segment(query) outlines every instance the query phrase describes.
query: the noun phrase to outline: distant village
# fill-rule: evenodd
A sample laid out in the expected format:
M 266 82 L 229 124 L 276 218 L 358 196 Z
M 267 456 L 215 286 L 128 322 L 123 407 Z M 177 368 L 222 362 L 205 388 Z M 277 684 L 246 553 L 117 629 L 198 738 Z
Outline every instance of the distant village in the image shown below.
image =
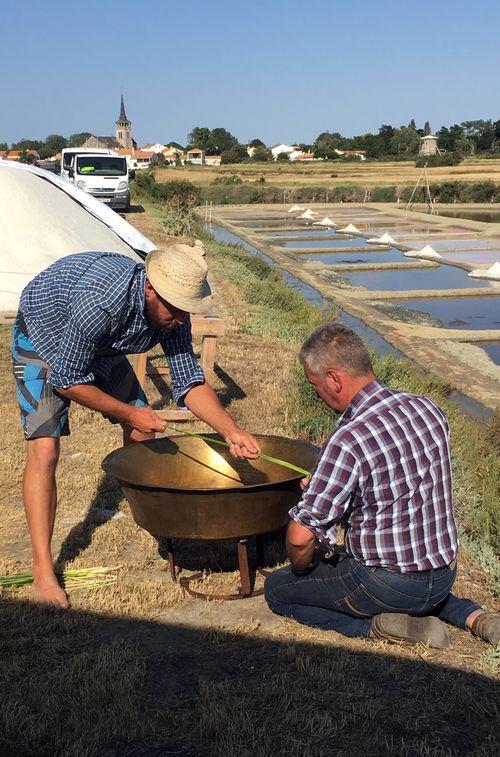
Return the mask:
M 122 94 L 119 117 L 115 123 L 115 136 L 101 136 L 90 134 L 82 144 L 76 146 L 86 149 L 107 149 L 126 157 L 129 169 L 146 169 L 151 167 L 189 165 L 219 166 L 223 161 L 222 154 L 212 154 L 199 146 L 192 145 L 184 150 L 179 144 L 148 143 L 139 147 L 132 135 L 132 122 L 127 118 L 124 99 Z M 282 143 L 278 143 L 268 147 L 258 140 L 254 141 L 245 147 L 247 158 L 259 160 L 262 154 L 264 160 L 286 160 L 290 162 L 309 162 L 323 160 L 324 156 L 317 156 L 314 152 L 306 150 L 304 146 Z M 0 160 L 18 161 L 39 164 L 42 158 L 36 149 L 2 149 L 0 153 Z M 419 155 L 433 155 L 440 152 L 437 143 L 437 137 L 427 134 L 420 137 Z M 363 149 L 346 149 L 334 148 L 332 157 L 363 161 L 367 159 L 367 151 Z M 49 168 L 60 161 L 61 153 L 57 152 L 43 160 L 44 167 Z

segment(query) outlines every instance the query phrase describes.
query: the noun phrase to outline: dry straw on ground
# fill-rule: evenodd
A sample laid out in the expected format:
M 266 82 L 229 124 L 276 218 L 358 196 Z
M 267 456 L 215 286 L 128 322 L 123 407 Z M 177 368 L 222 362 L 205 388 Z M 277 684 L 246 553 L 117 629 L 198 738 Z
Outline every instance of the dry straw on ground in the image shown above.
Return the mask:
M 491 734 L 495 718 L 494 682 L 484 654 L 486 645 L 459 630 L 452 630 L 453 648 L 442 652 L 350 640 L 333 633 L 323 633 L 271 616 L 262 599 L 209 605 L 186 597 L 167 575 L 161 545 L 134 524 L 119 488 L 100 471 L 100 459 L 121 443 L 119 430 L 88 409 L 72 408 L 72 435 L 64 441 L 58 477 L 60 503 L 53 545 L 60 567 L 120 566 L 117 585 L 72 595 L 72 612 L 54 615 L 32 607 L 26 587 L 13 598 L 0 597 L 0 750 L 3 754 L 71 757 L 168 754 L 191 755 L 301 756 L 306 753 L 446 757 L 463 754 L 496 755 L 499 749 Z M 248 334 L 248 326 L 262 309 L 243 300 L 239 289 L 219 275 L 214 279 L 215 309 L 225 317 L 227 332 L 218 349 L 216 390 L 237 421 L 260 433 L 291 434 L 291 422 L 284 410 L 296 349 L 292 334 L 288 341 Z M 0 344 L 0 410 L 2 414 L 0 445 L 0 573 L 29 571 L 29 544 L 22 511 L 21 482 L 24 446 L 18 421 L 8 355 L 9 328 L 2 325 Z M 238 583 L 233 545 L 178 544 L 178 560 L 194 569 L 212 567 L 202 585 L 208 590 L 233 591 Z M 476 564 L 463 561 L 457 589 L 491 606 L 485 574 Z M 267 544 L 266 560 L 271 566 L 283 558 L 278 543 Z M 161 234 L 153 219 L 142 214 L 141 222 L 152 236 Z M 153 403 L 159 403 L 162 386 L 147 386 Z M 201 423 L 190 423 L 189 430 L 207 430 Z

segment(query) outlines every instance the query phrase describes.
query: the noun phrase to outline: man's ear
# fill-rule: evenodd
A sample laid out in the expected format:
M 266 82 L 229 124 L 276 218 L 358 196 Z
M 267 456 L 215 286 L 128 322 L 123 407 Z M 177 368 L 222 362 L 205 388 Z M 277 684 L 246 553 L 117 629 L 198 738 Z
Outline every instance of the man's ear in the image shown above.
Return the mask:
M 338 393 L 342 390 L 343 384 L 342 377 L 340 373 L 335 369 L 331 369 L 326 372 L 326 377 L 329 381 L 330 385 L 334 384 L 333 385 L 333 390 Z
M 145 286 L 145 295 L 147 299 L 150 299 L 152 295 L 153 295 L 155 291 L 149 281 L 149 280 L 146 279 Z

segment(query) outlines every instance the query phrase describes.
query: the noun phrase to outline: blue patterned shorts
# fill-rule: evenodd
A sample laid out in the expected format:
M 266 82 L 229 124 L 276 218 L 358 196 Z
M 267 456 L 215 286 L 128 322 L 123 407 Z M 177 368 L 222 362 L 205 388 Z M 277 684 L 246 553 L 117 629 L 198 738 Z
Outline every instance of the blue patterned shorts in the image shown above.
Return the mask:
M 22 315 L 19 311 L 13 329 L 12 351 L 14 376 L 16 381 L 16 391 L 21 414 L 21 422 L 26 440 L 44 437 L 62 437 L 70 434 L 68 415 L 70 401 L 60 395 L 50 382 L 51 367 L 37 354 L 29 335 Z M 96 378 L 95 386 L 117 399 L 137 407 L 148 405 L 146 397 L 127 358 L 121 354 L 113 358 L 113 366 L 110 381 L 105 383 Z M 106 416 L 112 422 L 118 422 L 114 419 Z

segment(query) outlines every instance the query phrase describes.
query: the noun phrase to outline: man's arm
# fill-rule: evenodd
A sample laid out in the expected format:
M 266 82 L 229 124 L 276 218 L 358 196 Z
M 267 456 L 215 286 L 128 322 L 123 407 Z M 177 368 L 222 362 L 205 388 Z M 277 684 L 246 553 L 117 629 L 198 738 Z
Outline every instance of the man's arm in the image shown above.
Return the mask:
M 348 510 L 354 493 L 357 488 L 360 468 L 359 463 L 349 447 L 342 443 L 337 442 L 334 435 L 328 442 L 320 455 L 313 473 L 300 501 L 289 513 L 292 520 L 309 532 L 323 544 L 332 545 L 335 541 L 336 535 L 335 524 L 339 522 Z
M 136 407 L 120 401 L 104 392 L 92 384 L 78 384 L 71 387 L 58 390 L 60 395 L 81 405 L 113 417 L 119 421 L 143 433 L 160 432 L 165 431 L 166 423 L 149 407 Z
M 197 362 L 193 352 L 190 320 L 188 315 L 183 324 L 176 327 L 171 334 L 162 339 L 161 343 L 168 361 L 174 398 L 178 404 L 185 404 L 192 413 L 208 424 L 223 437 L 230 446 L 230 451 L 234 456 L 242 458 L 255 458 L 260 451 L 260 447 L 256 439 L 237 425 L 221 404 L 212 388 L 204 380 L 203 371 Z
M 260 451 L 260 447 L 256 439 L 250 434 L 239 427 L 223 407 L 209 384 L 205 382 L 192 387 L 184 397 L 185 404 L 194 415 L 211 426 L 218 433 L 222 436 L 229 445 L 230 453 L 237 457 L 244 458 L 255 458 Z
M 318 542 L 315 535 L 308 528 L 291 519 L 288 526 L 286 538 L 286 552 L 294 571 L 299 572 L 306 571 L 314 561 L 316 549 Z

